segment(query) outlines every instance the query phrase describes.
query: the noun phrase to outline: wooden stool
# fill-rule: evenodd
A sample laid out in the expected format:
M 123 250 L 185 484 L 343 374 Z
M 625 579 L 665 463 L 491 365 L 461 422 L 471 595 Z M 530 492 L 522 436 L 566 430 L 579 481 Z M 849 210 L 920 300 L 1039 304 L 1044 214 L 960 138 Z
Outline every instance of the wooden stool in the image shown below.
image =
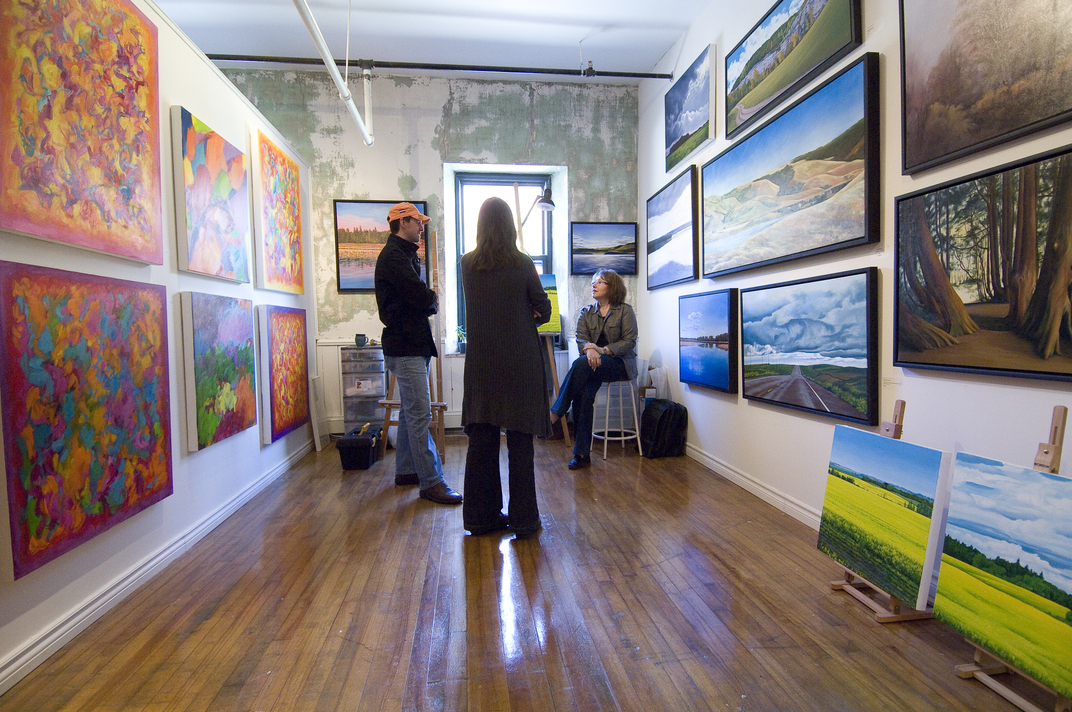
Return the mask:
M 638 452 L 642 457 L 639 422 L 637 414 L 636 398 L 632 379 L 608 382 L 605 406 L 604 429 L 600 431 L 592 430 L 592 443 L 596 438 L 600 438 L 604 441 L 603 459 L 607 459 L 607 447 L 608 441 L 620 441 L 624 450 L 626 441 L 635 439 L 638 447 Z M 611 389 L 617 385 L 617 394 L 619 405 L 619 429 L 614 432 L 618 434 L 613 436 L 609 430 L 609 414 L 611 395 Z M 634 422 L 634 428 L 630 430 L 624 429 L 624 408 L 622 402 L 622 384 L 628 384 L 630 396 L 629 400 Z

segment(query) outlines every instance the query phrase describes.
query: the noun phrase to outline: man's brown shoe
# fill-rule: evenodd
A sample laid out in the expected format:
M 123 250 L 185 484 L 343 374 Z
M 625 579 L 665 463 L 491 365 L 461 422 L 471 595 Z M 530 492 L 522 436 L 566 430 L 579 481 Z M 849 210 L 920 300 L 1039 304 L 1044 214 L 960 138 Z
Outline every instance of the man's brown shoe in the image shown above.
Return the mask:
M 448 504 L 453 505 L 460 504 L 464 501 L 462 495 L 453 490 L 442 481 L 429 488 L 420 490 L 419 495 L 422 498 L 440 504 Z

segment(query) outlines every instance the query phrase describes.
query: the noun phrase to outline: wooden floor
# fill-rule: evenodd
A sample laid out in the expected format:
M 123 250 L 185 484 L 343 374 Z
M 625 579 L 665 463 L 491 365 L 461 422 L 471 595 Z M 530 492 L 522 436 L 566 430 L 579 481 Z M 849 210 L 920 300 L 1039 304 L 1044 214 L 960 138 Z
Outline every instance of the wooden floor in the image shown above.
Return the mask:
M 565 710 L 911 711 L 1015 709 L 977 682 L 958 679 L 952 666 L 972 659 L 967 643 L 937 620 L 881 626 L 864 606 L 828 586 L 841 570 L 815 548 L 816 532 L 685 457 L 648 461 L 612 448 L 611 460 L 593 459 L 593 468 L 571 473 L 564 443 L 537 441 L 537 485 L 544 530 L 537 538 L 516 540 L 509 534 L 471 538 L 462 529 L 461 508 L 434 505 L 417 498 L 417 488 L 393 486 L 393 454 L 370 470 L 343 472 L 335 448 L 305 458 L 178 560 L 0 697 L 0 712 L 96 711 Z M 461 490 L 465 437 L 451 437 L 446 461 L 448 482 Z

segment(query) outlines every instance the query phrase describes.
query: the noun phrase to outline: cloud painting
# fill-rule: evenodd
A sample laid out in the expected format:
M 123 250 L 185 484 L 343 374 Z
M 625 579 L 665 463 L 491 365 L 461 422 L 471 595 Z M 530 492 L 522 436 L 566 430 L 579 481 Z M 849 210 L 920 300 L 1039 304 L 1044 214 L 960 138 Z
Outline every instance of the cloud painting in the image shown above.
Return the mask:
M 695 191 L 696 167 L 692 166 L 647 201 L 647 285 L 650 289 L 690 280 L 696 278 L 695 249 Z
M 665 123 L 665 167 L 668 172 L 708 139 L 711 135 L 711 104 L 710 63 L 711 47 L 707 47 L 664 95 Z

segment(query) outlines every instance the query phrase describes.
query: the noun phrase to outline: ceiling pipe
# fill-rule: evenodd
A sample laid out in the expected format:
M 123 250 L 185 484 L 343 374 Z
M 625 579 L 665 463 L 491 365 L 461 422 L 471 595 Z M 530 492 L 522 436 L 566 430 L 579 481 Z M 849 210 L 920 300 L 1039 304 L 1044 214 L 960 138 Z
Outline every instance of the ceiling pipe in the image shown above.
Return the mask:
M 332 79 L 338 88 L 339 94 L 358 126 L 367 146 L 373 146 L 374 139 L 367 128 L 339 71 L 323 36 L 314 18 L 306 0 L 293 0 L 294 4 L 302 18 Z M 370 109 L 368 101 L 370 91 L 366 84 L 366 110 Z

